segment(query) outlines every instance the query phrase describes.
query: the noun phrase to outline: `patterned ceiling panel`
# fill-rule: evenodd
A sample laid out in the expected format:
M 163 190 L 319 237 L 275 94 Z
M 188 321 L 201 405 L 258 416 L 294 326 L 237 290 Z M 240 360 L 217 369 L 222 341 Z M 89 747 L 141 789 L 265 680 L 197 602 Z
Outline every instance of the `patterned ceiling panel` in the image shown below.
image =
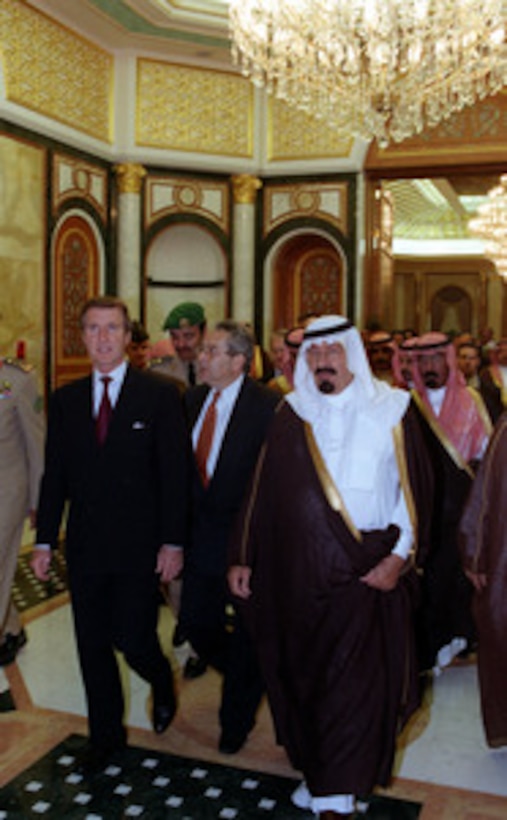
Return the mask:
M 463 176 L 458 177 L 423 179 L 404 179 L 384 182 L 383 187 L 390 192 L 393 200 L 394 218 L 394 238 L 399 239 L 469 239 L 468 223 L 489 191 L 498 181 L 498 177 L 484 176 Z

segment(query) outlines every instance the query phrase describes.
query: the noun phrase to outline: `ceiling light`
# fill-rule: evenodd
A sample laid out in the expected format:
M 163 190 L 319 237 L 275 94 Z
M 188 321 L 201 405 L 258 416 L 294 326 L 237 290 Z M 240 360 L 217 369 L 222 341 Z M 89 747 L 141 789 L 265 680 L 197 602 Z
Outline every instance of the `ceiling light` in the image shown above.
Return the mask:
M 376 138 L 383 147 L 391 141 L 400 141 L 437 124 L 457 111 L 499 91 L 507 83 L 506 18 L 503 0 L 377 0 L 230 0 L 229 13 L 233 57 L 255 84 L 340 131 L 369 139 Z

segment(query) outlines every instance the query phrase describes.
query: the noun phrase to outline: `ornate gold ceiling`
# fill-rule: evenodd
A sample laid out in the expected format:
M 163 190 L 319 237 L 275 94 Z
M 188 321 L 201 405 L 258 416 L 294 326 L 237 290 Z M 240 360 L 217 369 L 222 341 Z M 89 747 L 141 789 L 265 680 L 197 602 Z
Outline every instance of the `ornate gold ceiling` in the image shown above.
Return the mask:
M 27 0 L 31 5 L 57 18 L 82 34 L 97 40 L 104 45 L 117 49 L 148 49 L 159 54 L 170 54 L 172 60 L 179 55 L 200 61 L 207 60 L 214 64 L 230 64 L 230 51 L 228 35 L 227 6 L 225 0 Z
M 394 238 L 419 240 L 436 239 L 469 239 L 468 222 L 475 213 L 479 204 L 483 202 L 488 192 L 499 181 L 497 176 L 463 174 L 459 176 L 407 179 L 383 182 L 383 188 L 391 193 L 394 212 Z
M 117 52 L 124 50 L 156 54 L 173 62 L 180 60 L 204 67 L 228 68 L 232 66 L 227 21 L 227 0 L 25 0 L 30 4 L 109 50 Z M 429 180 L 402 179 L 383 183 L 393 197 L 395 220 L 395 237 L 406 239 L 459 239 L 469 237 L 467 225 L 480 200 L 497 181 L 497 177 L 464 175 L 454 179 L 442 177 Z

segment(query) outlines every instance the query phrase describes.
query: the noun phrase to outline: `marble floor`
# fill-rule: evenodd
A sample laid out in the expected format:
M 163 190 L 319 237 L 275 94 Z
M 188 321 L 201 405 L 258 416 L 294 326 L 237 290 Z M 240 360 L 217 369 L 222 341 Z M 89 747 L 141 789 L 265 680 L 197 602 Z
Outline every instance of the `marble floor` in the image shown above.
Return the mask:
M 455 664 L 434 679 L 426 694 L 423 706 L 414 717 L 400 739 L 392 787 L 384 793 L 423 803 L 420 820 L 482 820 L 488 818 L 507 818 L 507 750 L 491 751 L 485 743 L 480 716 L 475 663 L 468 661 Z M 70 610 L 65 594 L 26 612 L 24 616 L 28 638 L 15 663 L 0 669 L 0 698 L 11 697 L 16 709 L 0 713 L 0 789 L 20 772 L 71 733 L 86 734 L 84 700 L 73 639 Z M 217 713 L 220 688 L 220 677 L 211 669 L 198 680 L 186 681 L 181 672 L 188 650 L 185 646 L 176 651 L 171 647 L 172 617 L 166 606 L 161 608 L 160 633 L 165 650 L 172 659 L 179 693 L 179 711 L 169 730 L 162 736 L 155 736 L 149 726 L 147 685 L 123 665 L 125 690 L 128 694 L 127 715 L 130 742 L 144 748 L 296 778 L 281 749 L 275 745 L 269 710 L 264 703 L 257 724 L 244 748 L 235 756 L 225 758 L 216 750 L 219 732 Z

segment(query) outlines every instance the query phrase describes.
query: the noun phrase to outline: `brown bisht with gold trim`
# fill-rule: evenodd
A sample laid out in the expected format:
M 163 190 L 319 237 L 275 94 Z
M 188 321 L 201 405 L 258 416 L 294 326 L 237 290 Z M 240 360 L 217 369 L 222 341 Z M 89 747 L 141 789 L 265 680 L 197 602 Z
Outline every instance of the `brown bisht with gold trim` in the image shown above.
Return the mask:
M 507 745 L 507 530 L 505 518 L 507 491 L 507 413 L 504 413 L 497 424 L 495 432 L 473 485 L 460 525 L 461 549 L 464 569 L 485 579 L 485 586 L 474 594 L 473 611 L 478 633 L 478 668 L 482 713 L 487 741 L 490 746 L 496 748 Z
M 395 525 L 379 531 L 358 532 L 350 520 L 313 439 L 311 428 L 286 404 L 279 410 L 259 462 L 254 483 L 233 541 L 231 563 L 252 566 L 252 596 L 243 606 L 255 638 L 279 742 L 284 745 L 294 767 L 302 771 L 313 796 L 346 793 L 369 793 L 375 785 L 386 785 L 390 777 L 397 732 L 419 704 L 413 635 L 412 616 L 418 581 L 412 557 L 395 590 L 385 593 L 361 583 L 360 578 L 392 551 L 400 532 Z M 413 524 L 426 549 L 429 514 L 420 515 L 420 498 L 432 498 L 432 476 L 421 442 L 416 419 L 410 406 L 397 432 L 398 464 L 409 511 L 420 516 Z
M 465 638 L 469 648 L 475 644 L 475 631 L 471 610 L 472 587 L 462 571 L 458 547 L 458 528 L 465 502 L 474 481 L 474 464 L 467 463 L 418 393 L 413 390 L 412 398 L 418 413 L 420 427 L 435 477 L 434 486 L 433 515 L 431 525 L 431 549 L 425 564 L 425 571 L 421 589 L 422 599 L 417 618 L 417 638 L 419 663 L 421 671 L 431 670 L 438 662 L 439 649 L 450 644 L 454 637 Z M 479 394 L 474 396 L 480 416 L 484 422 L 484 435 L 489 434 L 491 427 Z

